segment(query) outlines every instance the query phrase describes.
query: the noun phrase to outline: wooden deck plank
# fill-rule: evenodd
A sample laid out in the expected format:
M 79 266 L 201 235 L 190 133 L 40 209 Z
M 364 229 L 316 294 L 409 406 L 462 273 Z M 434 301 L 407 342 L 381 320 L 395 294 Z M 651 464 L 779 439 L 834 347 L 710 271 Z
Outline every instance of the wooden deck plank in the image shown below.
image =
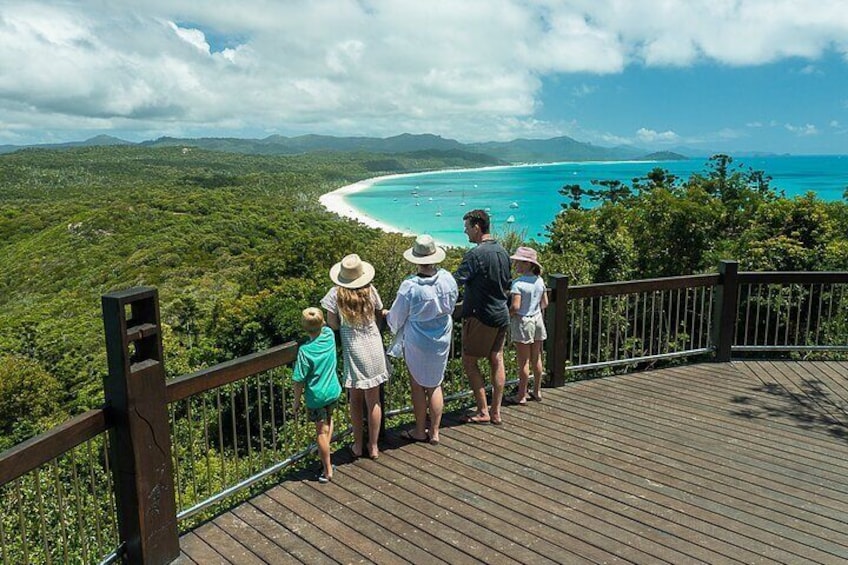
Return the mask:
M 696 559 L 715 563 L 721 554 L 708 548 L 693 546 L 679 537 L 668 533 L 667 522 L 613 499 L 605 500 L 592 491 L 552 478 L 542 481 L 533 479 L 534 469 L 528 468 L 526 462 L 519 464 L 495 457 L 476 458 L 468 454 L 463 444 L 458 444 L 448 452 L 434 461 L 441 466 L 444 472 L 463 476 L 472 481 L 481 481 L 481 469 L 493 486 L 501 489 L 518 499 L 548 511 L 553 516 L 574 522 L 596 531 L 616 531 L 618 540 L 627 544 L 629 535 L 645 538 L 641 543 L 649 542 L 668 549 L 673 562 L 685 562 Z M 559 536 L 559 540 L 567 540 L 567 536 Z
M 590 460 L 631 472 L 640 481 L 686 492 L 749 513 L 773 518 L 778 521 L 783 521 L 788 514 L 803 521 L 796 527 L 810 535 L 817 536 L 826 528 L 844 544 L 848 546 L 848 536 L 842 532 L 844 513 L 805 510 L 804 507 L 815 493 L 808 492 L 806 497 L 788 497 L 766 484 L 752 483 L 746 473 L 718 472 L 710 468 L 714 461 L 706 458 L 692 458 L 684 451 L 685 447 L 663 441 L 659 433 L 648 432 L 641 438 L 636 434 L 624 434 L 613 428 L 600 442 L 594 438 L 565 433 L 558 435 L 553 446 L 560 446 L 579 454 L 583 451 Z M 521 415 L 522 435 L 532 441 L 545 442 L 550 427 L 557 424 L 556 419 Z M 616 415 L 597 412 L 596 418 L 611 418 Z M 655 448 L 658 443 L 663 449 Z
M 540 524 L 546 531 L 547 537 L 540 537 L 539 526 L 528 526 L 527 520 L 542 519 L 529 512 L 517 511 L 515 507 L 521 503 L 487 484 L 484 477 L 470 484 L 464 483 L 455 472 L 449 481 L 444 479 L 445 473 L 430 460 L 417 458 L 409 451 L 413 446 L 406 445 L 401 455 L 390 454 L 383 467 L 396 471 L 396 484 L 408 484 L 425 500 L 417 504 L 431 507 L 430 515 L 435 519 L 443 521 L 448 528 L 468 528 L 473 524 L 476 538 L 487 545 L 477 550 L 476 555 L 490 562 L 512 562 L 516 559 L 525 563 L 560 563 L 578 560 L 577 554 L 568 551 L 552 542 L 559 532 L 547 524 Z M 468 497 L 468 492 L 475 492 L 475 497 Z M 492 554 L 492 548 L 497 549 L 499 554 Z M 445 512 L 443 508 L 450 508 L 450 513 Z
M 809 379 L 801 377 L 793 370 L 792 363 L 782 362 L 761 361 L 756 364 L 760 371 L 760 378 L 773 382 L 781 386 L 804 407 L 818 414 L 822 422 L 829 425 L 837 424 L 844 425 L 846 422 L 844 418 L 840 419 L 839 411 L 834 409 L 833 405 L 824 398 L 818 386 Z
M 264 565 L 264 561 L 258 557 L 247 547 L 223 528 L 218 521 L 203 524 L 194 530 L 195 534 L 202 539 L 217 552 L 222 555 L 227 562 L 249 565 Z
M 260 531 L 250 524 L 231 512 L 227 512 L 218 517 L 215 521 L 221 528 L 250 548 L 253 553 L 266 563 L 293 564 L 301 563 L 295 557 L 273 542 Z
M 585 534 L 582 530 L 594 532 L 610 531 L 610 523 L 595 516 L 602 508 L 579 504 L 576 497 L 570 500 L 555 490 L 528 485 L 523 473 L 513 472 L 484 460 L 479 460 L 457 449 L 451 449 L 449 453 L 430 459 L 427 446 L 412 446 L 406 450 L 407 465 L 438 467 L 439 474 L 445 476 L 453 475 L 452 482 L 470 490 L 482 486 L 501 493 L 509 499 L 514 509 L 522 513 L 529 521 L 513 527 L 522 528 L 537 536 L 546 536 L 555 543 Z M 620 544 L 635 546 L 641 553 L 655 555 L 654 541 L 645 536 L 645 526 L 634 520 L 630 519 L 619 522 L 629 522 L 630 528 L 619 526 L 615 541 Z M 546 555 L 556 556 L 559 562 L 573 563 L 577 555 L 562 555 L 563 548 L 557 548 L 556 553 Z M 691 555 L 668 548 L 674 560 L 668 562 L 679 562 L 693 559 Z M 443 462 L 444 458 L 449 458 L 448 465 Z M 611 544 L 611 540 L 605 540 L 606 544 Z M 714 557 L 718 554 L 710 553 Z
M 233 509 L 233 514 L 265 535 L 270 541 L 303 563 L 316 563 L 323 564 L 336 562 L 319 551 L 296 533 L 288 529 L 285 524 L 280 523 L 252 503 L 244 503 Z
M 320 528 L 315 526 L 316 522 L 321 522 L 325 517 L 319 513 L 305 513 L 301 515 L 291 510 L 288 505 L 281 504 L 278 491 L 274 489 L 251 500 L 254 505 L 280 523 L 285 524 L 287 528 L 307 542 L 321 553 L 330 556 L 337 561 L 346 563 L 351 562 L 355 563 L 362 561 L 362 556 L 343 543 L 328 535 Z
M 194 562 L 212 565 L 228 565 L 230 562 L 214 549 L 199 536 L 194 532 L 189 532 L 181 536 L 180 542 L 182 553 Z
M 714 427 L 711 422 L 701 424 L 698 440 L 689 451 L 695 454 L 701 453 L 703 463 L 729 467 L 739 472 L 762 478 L 765 485 L 783 484 L 789 493 L 805 498 L 818 492 L 824 486 L 837 486 L 844 491 L 845 485 L 841 482 L 844 474 L 835 472 L 818 480 L 809 472 L 814 469 L 808 461 L 803 463 L 805 468 L 798 472 L 783 470 L 788 466 L 799 466 L 783 450 L 752 449 L 750 443 L 744 443 L 746 437 L 731 427 Z M 688 443 L 685 438 L 668 431 L 682 425 L 680 418 L 688 418 L 688 413 L 678 414 L 676 420 L 672 408 L 664 407 L 653 416 L 643 415 L 636 407 L 623 407 L 620 416 L 642 429 L 650 431 L 647 441 L 656 443 L 652 437 L 659 433 L 665 443 L 676 437 L 676 445 L 684 446 Z M 589 413 L 607 409 L 607 400 L 610 395 L 599 394 L 596 398 L 585 397 Z M 719 448 L 728 452 L 728 456 L 720 461 L 711 458 L 711 450 Z M 843 501 L 836 509 L 841 513 L 847 510 Z M 798 457 L 804 457 L 807 452 L 799 452 Z M 781 440 L 782 447 L 786 445 L 786 438 Z M 793 440 L 798 444 L 799 436 Z
M 334 483 L 321 485 L 309 480 L 288 480 L 190 532 L 181 539 L 184 560 L 200 563 L 465 562 L 507 563 L 594 562 L 668 563 L 841 563 L 848 560 L 848 392 L 848 362 L 807 362 L 735 361 L 731 363 L 690 365 L 574 383 L 545 391 L 545 402 L 504 408 L 504 426 L 459 425 L 455 414 L 444 419 L 440 447 L 404 442 L 391 432 L 378 461 L 335 456 L 337 467 Z
M 491 559 L 497 563 L 505 563 L 509 558 L 502 551 L 511 547 L 494 536 L 487 538 L 474 523 L 463 524 L 463 529 L 451 529 L 445 522 L 450 522 L 454 508 L 433 508 L 434 504 L 428 504 L 426 498 L 417 494 L 425 489 L 420 484 L 413 486 L 413 491 L 407 491 L 407 485 L 397 485 L 398 478 L 382 462 L 378 465 L 368 465 L 374 469 L 369 470 L 362 466 L 355 465 L 345 471 L 355 482 L 356 489 L 368 489 L 373 488 L 379 491 L 372 501 L 384 508 L 396 518 L 401 525 L 399 533 L 411 544 L 445 562 L 452 563 L 477 559 L 476 555 L 491 551 Z M 487 545 L 479 541 L 480 536 L 492 545 Z M 387 453 L 380 457 L 388 458 Z M 421 540 L 432 540 L 425 543 Z
M 737 539 L 740 546 L 751 547 L 757 553 L 779 560 L 797 561 L 798 557 L 777 547 L 774 540 L 760 542 L 759 538 L 768 534 L 753 527 L 735 523 L 731 526 L 721 513 L 707 507 L 708 505 L 686 493 L 679 493 L 670 489 L 667 493 L 653 485 L 624 480 L 612 469 L 602 474 L 597 472 L 593 465 L 578 457 L 576 453 L 568 453 L 566 457 L 558 456 L 547 462 L 536 459 L 534 465 L 551 476 L 566 475 L 572 478 L 579 477 L 590 492 L 602 492 L 608 496 L 636 500 L 641 499 L 655 502 L 660 508 L 660 512 L 666 514 L 677 514 L 707 525 L 709 530 L 720 531 L 725 539 Z M 497 438 L 488 437 L 489 444 L 497 449 L 499 456 L 517 462 L 526 458 L 523 451 L 511 451 Z M 479 440 L 483 441 L 487 432 L 476 430 L 468 433 L 474 433 Z
M 690 385 L 677 391 L 671 399 L 668 390 L 657 390 L 656 385 L 636 380 L 628 380 L 609 390 L 610 394 L 625 395 L 638 395 L 640 400 L 633 402 L 633 406 L 645 406 L 649 404 L 651 409 L 662 408 L 656 416 L 661 417 L 663 412 L 689 412 L 697 426 L 680 430 L 681 437 L 691 432 L 695 439 L 701 440 L 703 436 L 710 436 L 721 442 L 725 436 L 734 440 L 741 450 L 750 451 L 751 455 L 782 453 L 804 473 L 821 471 L 839 476 L 845 472 L 845 461 L 826 450 L 833 445 L 828 437 L 805 433 L 805 444 L 799 444 L 799 421 L 806 428 L 807 418 L 796 419 L 782 403 L 786 401 L 785 396 L 778 399 L 781 404 L 772 403 L 773 397 L 760 397 L 759 413 L 741 412 L 733 407 L 742 396 L 746 397 L 747 406 L 751 406 L 751 399 L 756 400 L 757 387 L 731 392 L 721 399 L 717 397 L 713 405 L 704 404 L 704 390 L 697 390 L 699 385 Z M 821 446 L 822 450 L 810 451 L 807 442 L 814 442 Z M 752 420 L 741 425 L 739 415 L 747 416 Z M 718 388 L 718 384 L 702 385 L 712 390 Z M 778 421 L 791 419 L 793 423 Z M 813 457 L 817 461 L 809 461 Z
M 299 496 L 325 514 L 336 517 L 344 526 L 333 532 L 334 537 L 342 533 L 349 544 L 359 553 L 371 561 L 389 565 L 405 563 L 405 559 L 389 550 L 390 544 L 385 544 L 384 540 L 387 536 L 387 531 L 367 518 L 367 513 L 358 513 L 352 508 L 355 504 L 348 505 L 339 497 L 340 489 L 307 481 L 308 488 L 299 489 L 294 493 L 289 493 L 290 496 Z
M 338 466 L 336 472 L 340 473 L 339 480 L 334 481 L 332 489 L 311 486 L 325 496 L 330 497 L 341 509 L 335 508 L 341 518 L 350 518 L 349 524 L 355 524 L 357 529 L 378 545 L 387 556 L 386 561 L 391 562 L 398 558 L 403 562 L 413 562 L 426 558 L 427 553 L 421 551 L 418 547 L 411 544 L 398 533 L 394 516 L 372 503 L 370 493 L 363 496 L 344 487 L 345 483 L 341 474 L 347 470 L 348 466 Z M 375 553 L 376 562 L 383 562 L 383 553 Z

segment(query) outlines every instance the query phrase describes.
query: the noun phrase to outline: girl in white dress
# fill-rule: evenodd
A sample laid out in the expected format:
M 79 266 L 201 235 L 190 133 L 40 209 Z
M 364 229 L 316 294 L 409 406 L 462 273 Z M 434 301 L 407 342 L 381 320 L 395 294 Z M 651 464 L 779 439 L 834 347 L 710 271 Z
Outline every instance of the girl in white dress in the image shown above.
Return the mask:
M 381 336 L 376 321 L 376 314 L 382 311 L 383 305 L 377 290 L 371 285 L 374 275 L 374 267 L 354 253 L 345 257 L 330 269 L 330 278 L 337 285 L 330 289 L 320 302 L 327 312 L 327 325 L 340 332 L 343 358 L 343 386 L 348 389 L 350 414 L 353 431 L 353 444 L 351 449 L 355 458 L 363 455 L 363 408 L 367 408 L 368 428 L 368 456 L 375 460 L 379 455 L 378 442 L 382 413 L 380 401 L 379 386 L 388 380 L 389 375 Z

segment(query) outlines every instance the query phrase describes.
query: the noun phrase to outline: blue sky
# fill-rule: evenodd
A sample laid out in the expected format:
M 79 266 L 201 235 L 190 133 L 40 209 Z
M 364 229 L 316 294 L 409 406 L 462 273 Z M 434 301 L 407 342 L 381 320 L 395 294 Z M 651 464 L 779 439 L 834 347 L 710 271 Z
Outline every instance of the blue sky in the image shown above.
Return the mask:
M 137 142 L 165 135 L 256 137 L 310 134 L 389 136 L 405 133 L 432 133 L 466 142 L 566 136 L 604 146 L 631 144 L 653 150 L 683 148 L 706 152 L 760 151 L 803 154 L 848 154 L 848 13 L 843 0 L 334 0 L 242 1 L 238 3 L 216 0 L 78 1 L 4 0 L 0 1 L 0 144 L 52 143 L 109 134 Z

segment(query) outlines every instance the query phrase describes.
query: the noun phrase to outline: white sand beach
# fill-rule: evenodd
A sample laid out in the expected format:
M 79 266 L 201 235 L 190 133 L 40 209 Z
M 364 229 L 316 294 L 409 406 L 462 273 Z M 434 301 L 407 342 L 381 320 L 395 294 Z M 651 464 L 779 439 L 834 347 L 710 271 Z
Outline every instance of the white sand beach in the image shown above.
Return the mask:
M 358 221 L 370 227 L 382 230 L 391 233 L 399 233 L 412 236 L 417 235 L 405 231 L 397 227 L 373 218 L 354 207 L 346 200 L 345 196 L 365 190 L 378 181 L 401 178 L 403 177 L 442 173 L 446 171 L 455 172 L 461 172 L 475 170 L 485 170 L 507 168 L 515 165 L 498 165 L 483 167 L 439 170 L 411 173 L 406 173 L 385 175 L 363 180 L 353 184 L 345 186 L 323 195 L 319 198 L 319 202 L 329 211 L 338 215 Z M 451 245 L 441 242 L 436 242 L 442 245 Z
M 400 233 L 406 235 L 416 235 L 405 232 L 401 229 L 371 217 L 352 206 L 345 200 L 345 196 L 367 189 L 377 181 L 409 176 L 405 174 L 395 174 L 371 178 L 337 189 L 320 197 L 319 201 L 327 210 L 340 216 L 352 219 L 371 227 L 391 233 Z

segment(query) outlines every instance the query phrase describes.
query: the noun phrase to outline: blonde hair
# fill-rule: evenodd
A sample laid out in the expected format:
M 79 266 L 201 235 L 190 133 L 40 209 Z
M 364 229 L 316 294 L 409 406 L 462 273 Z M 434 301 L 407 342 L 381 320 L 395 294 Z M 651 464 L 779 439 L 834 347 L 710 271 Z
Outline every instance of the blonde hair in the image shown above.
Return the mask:
M 375 306 L 372 297 L 371 284 L 355 289 L 350 289 L 343 287 L 338 287 L 337 296 L 337 302 L 340 313 L 349 325 L 361 327 L 370 324 L 374 319 Z
M 324 324 L 324 319 L 323 314 L 320 309 L 314 307 L 310 307 L 302 310 L 302 327 L 308 332 L 315 332 L 321 329 Z

